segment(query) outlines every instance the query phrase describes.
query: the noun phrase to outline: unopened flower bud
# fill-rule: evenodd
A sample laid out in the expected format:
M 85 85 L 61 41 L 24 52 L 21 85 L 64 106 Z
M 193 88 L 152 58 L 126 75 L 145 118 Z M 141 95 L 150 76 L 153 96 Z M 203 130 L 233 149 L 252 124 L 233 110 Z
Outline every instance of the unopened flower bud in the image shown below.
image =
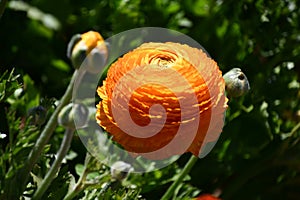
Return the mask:
M 105 42 L 102 37 L 98 32 L 92 31 L 90 31 L 83 34 L 77 34 L 72 37 L 68 45 L 67 51 L 67 55 L 75 69 L 79 69 L 81 67 L 85 67 L 86 70 L 91 73 L 98 73 L 105 65 L 107 60 L 108 52 Z
M 225 80 L 227 96 L 230 97 L 237 97 L 241 96 L 245 94 L 250 90 L 250 86 L 247 78 L 245 74 L 238 68 L 234 68 L 230 70 L 230 71 L 223 75 L 224 80 Z
M 111 175 L 113 180 L 116 180 L 121 181 L 125 179 L 132 170 L 133 172 L 133 167 L 129 164 L 122 161 L 118 161 L 114 163 L 111 167 Z
M 30 122 L 31 124 L 40 126 L 44 124 L 46 119 L 47 110 L 42 106 L 37 106 L 35 107 L 34 107 L 28 110 L 28 116 L 31 117 L 31 121 Z
M 75 104 L 71 103 L 67 105 L 60 111 L 60 112 L 58 116 L 58 123 L 63 126 L 67 128 L 70 128 L 75 129 L 75 125 L 76 123 L 76 128 L 81 128 L 85 126 L 87 122 L 89 113 L 88 110 L 88 109 L 85 105 L 81 104 Z

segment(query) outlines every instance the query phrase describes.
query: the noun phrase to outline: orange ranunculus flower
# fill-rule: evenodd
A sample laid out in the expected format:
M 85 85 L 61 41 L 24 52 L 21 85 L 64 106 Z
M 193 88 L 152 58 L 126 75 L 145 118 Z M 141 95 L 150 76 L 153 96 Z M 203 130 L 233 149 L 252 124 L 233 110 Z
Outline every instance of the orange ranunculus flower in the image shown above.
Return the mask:
M 166 42 L 168 43 L 145 43 L 117 60 L 108 70 L 107 77 L 102 86 L 97 88 L 97 92 L 102 100 L 97 106 L 97 111 L 96 115 L 97 123 L 113 136 L 112 139 L 134 155 L 140 155 L 152 159 L 163 159 L 175 155 L 179 155 L 189 151 L 199 157 L 203 145 L 217 140 L 224 124 L 224 114 L 227 107 L 227 99 L 225 95 L 225 83 L 216 62 L 211 59 L 202 50 L 177 43 Z

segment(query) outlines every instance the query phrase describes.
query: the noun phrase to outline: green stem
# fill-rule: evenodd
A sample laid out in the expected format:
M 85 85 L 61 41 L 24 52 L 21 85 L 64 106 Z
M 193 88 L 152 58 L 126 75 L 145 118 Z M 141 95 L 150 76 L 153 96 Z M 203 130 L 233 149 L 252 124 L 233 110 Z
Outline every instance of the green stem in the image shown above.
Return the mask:
M 80 185 L 76 185 L 76 189 L 73 190 L 65 196 L 63 200 L 70 200 L 74 199 L 75 195 L 76 196 L 85 188 L 83 184 L 81 182 Z
M 288 135 L 291 136 L 295 134 L 300 128 L 300 121 L 297 125 L 296 123 L 296 126 L 292 129 Z
M 166 193 L 165 193 L 161 199 L 162 200 L 167 200 L 171 198 L 174 193 L 175 190 L 185 177 L 190 171 L 197 161 L 198 159 L 199 158 L 193 155 L 192 155 L 187 163 L 179 175 L 178 179 L 176 179 L 173 183 L 168 189 Z
M 3 14 L 6 7 L 7 0 L 0 0 L 0 18 L 1 18 Z
M 88 164 L 90 160 L 91 156 L 88 152 L 86 155 L 85 163 L 84 168 L 84 169 L 79 179 L 74 187 L 71 192 L 70 192 L 65 196 L 63 200 L 71 200 L 85 188 L 84 182 L 86 178 L 86 177 L 88 174 Z
M 67 104 L 68 104 L 71 99 L 72 96 L 73 86 L 77 76 L 77 71 L 75 71 L 69 84 L 59 104 L 53 113 L 50 118 L 38 139 L 35 145 L 29 155 L 29 156 L 21 173 L 22 173 L 21 176 L 25 176 L 20 179 L 21 183 L 21 194 L 24 189 L 25 189 L 28 178 L 29 178 L 30 172 L 40 156 L 46 144 L 52 135 L 57 125 L 57 118 L 59 113 L 63 107 Z
M 40 199 L 48 188 L 51 183 L 56 176 L 57 172 L 58 173 L 63 159 L 66 155 L 70 147 L 71 143 L 74 133 L 74 129 L 67 128 L 65 132 L 64 137 L 59 150 L 57 154 L 56 160 L 55 160 L 50 169 L 47 173 L 40 186 L 39 185 L 32 199 L 33 200 Z

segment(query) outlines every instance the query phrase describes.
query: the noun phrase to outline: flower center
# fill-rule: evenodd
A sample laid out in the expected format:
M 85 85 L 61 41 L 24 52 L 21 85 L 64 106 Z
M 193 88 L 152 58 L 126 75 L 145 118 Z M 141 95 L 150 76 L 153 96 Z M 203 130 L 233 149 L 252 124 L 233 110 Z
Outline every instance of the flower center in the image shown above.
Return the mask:
M 157 65 L 162 68 L 168 68 L 172 67 L 172 66 L 175 61 L 176 60 L 172 57 L 159 55 L 159 56 L 151 58 L 150 61 L 151 64 L 153 65 Z

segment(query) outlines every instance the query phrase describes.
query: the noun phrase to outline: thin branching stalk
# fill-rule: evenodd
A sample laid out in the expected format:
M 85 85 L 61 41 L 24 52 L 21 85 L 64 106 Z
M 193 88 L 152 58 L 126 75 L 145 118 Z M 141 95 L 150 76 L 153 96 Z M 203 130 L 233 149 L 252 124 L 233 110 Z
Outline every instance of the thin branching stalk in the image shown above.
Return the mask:
M 42 181 L 40 185 L 38 187 L 32 199 L 32 200 L 36 200 L 40 199 L 48 188 L 51 183 L 56 176 L 60 169 L 61 164 L 67 153 L 70 147 L 71 143 L 74 133 L 74 129 L 67 128 L 65 132 L 64 137 L 59 150 L 57 154 L 56 158 L 52 165 L 50 169 L 47 173 L 45 177 Z
M 80 177 L 75 185 L 72 189 L 64 198 L 64 200 L 71 200 L 83 190 L 86 186 L 85 187 L 84 182 L 88 174 L 88 166 L 91 156 L 88 152 L 86 155 L 85 163 L 84 168 L 84 169 Z
M 58 122 L 57 121 L 58 115 L 62 108 L 67 104 L 68 104 L 71 99 L 73 90 L 73 86 L 77 76 L 77 69 L 73 74 L 72 78 L 65 92 L 65 93 L 61 99 L 59 104 L 51 116 L 49 120 L 44 128 L 35 145 L 30 153 L 26 163 L 23 169 L 21 176 L 24 176 L 20 179 L 21 183 L 21 193 L 23 192 L 26 186 L 26 184 L 30 174 L 30 172 L 42 153 L 43 150 L 48 141 L 52 135 L 56 127 Z

